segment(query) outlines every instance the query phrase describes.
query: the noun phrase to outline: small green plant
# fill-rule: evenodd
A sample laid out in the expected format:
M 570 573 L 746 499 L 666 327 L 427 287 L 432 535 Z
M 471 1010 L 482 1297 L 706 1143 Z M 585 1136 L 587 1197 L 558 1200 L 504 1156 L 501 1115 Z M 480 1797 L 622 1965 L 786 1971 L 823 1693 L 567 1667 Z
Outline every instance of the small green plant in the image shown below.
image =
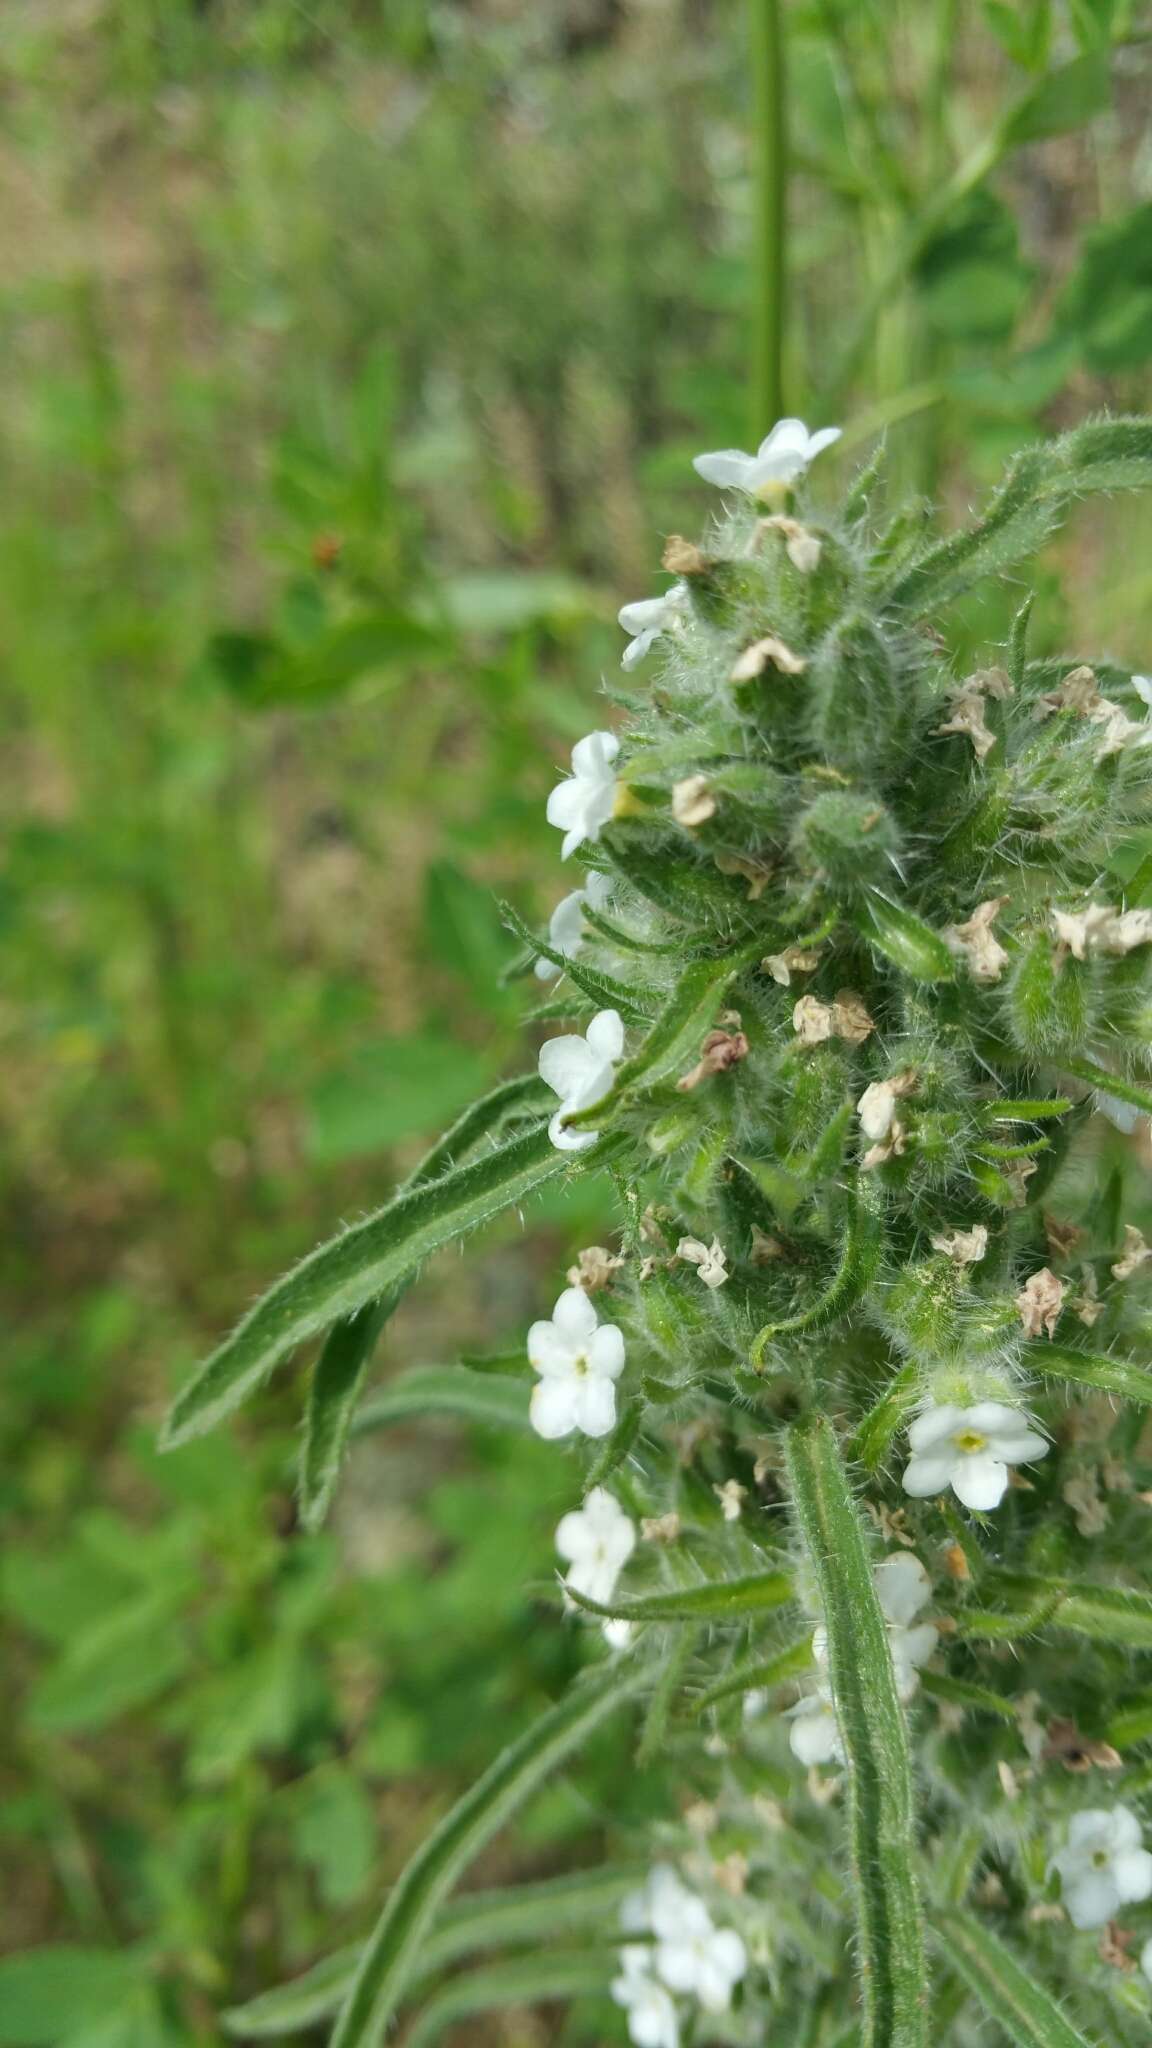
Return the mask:
M 424 2043 L 462 2012 L 609 1986 L 637 2048 L 709 2041 L 906 2048 L 977 2038 L 985 2021 L 1025 2048 L 1145 2040 L 1152 2003 L 1152 1854 L 1143 1846 L 1152 1730 L 1152 1593 L 1139 1568 L 1152 1492 L 1152 1374 L 1140 1361 L 1151 1253 L 1128 1207 L 1128 1136 L 1152 1109 L 1152 863 L 1130 853 L 1152 816 L 1152 683 L 1104 663 L 1028 658 L 1026 597 L 1006 643 L 967 675 L 948 660 L 945 609 L 982 581 L 1008 577 L 1084 497 L 1152 484 L 1152 422 L 1101 418 L 1019 456 L 979 519 L 940 542 L 917 515 L 880 513 L 879 456 L 831 512 L 809 497 L 808 465 L 836 436 L 781 421 L 757 453 L 702 456 L 697 469 L 728 495 L 700 544 L 669 540 L 667 594 L 626 609 L 625 722 L 582 739 L 547 811 L 586 873 L 541 937 L 507 913 L 550 992 L 533 1021 L 571 1026 L 542 1044 L 538 1071 L 504 1083 L 465 1113 L 389 1203 L 314 1252 L 267 1293 L 177 1397 L 166 1432 L 175 1447 L 225 1419 L 303 1345 L 323 1337 L 308 1393 L 300 1471 L 304 1521 L 322 1520 L 351 1428 L 429 1409 L 524 1421 L 570 1461 L 573 1505 L 556 1532 L 567 1606 L 589 1622 L 589 1668 L 443 1819 L 398 1881 L 370 1938 L 228 2017 L 237 2036 L 273 2035 L 333 2014 L 333 2048 L 365 2048 L 450 1954 L 513 1950 L 434 1994 L 409 2038 Z M 611 1174 L 619 1197 L 619 1248 L 587 1247 L 526 1356 L 409 1373 L 361 1408 L 361 1388 L 380 1329 L 427 1257 L 543 1187 L 594 1170 Z M 616 1868 L 475 1905 L 470 1945 L 447 1898 L 496 1829 L 609 1716 L 641 1709 L 638 1760 L 675 1759 L 684 1799 L 657 1834 L 646 1879 Z

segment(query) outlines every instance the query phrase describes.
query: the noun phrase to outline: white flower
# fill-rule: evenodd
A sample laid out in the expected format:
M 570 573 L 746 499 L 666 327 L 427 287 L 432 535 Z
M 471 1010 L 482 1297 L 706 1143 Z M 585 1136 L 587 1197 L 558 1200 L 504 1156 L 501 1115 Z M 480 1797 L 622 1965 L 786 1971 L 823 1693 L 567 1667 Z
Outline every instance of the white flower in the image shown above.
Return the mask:
M 541 1377 L 531 1396 L 530 1419 L 535 1432 L 546 1439 L 558 1439 L 578 1430 L 592 1438 L 609 1434 L 616 1420 L 615 1383 L 625 1364 L 624 1333 L 615 1325 L 599 1323 L 595 1308 L 582 1288 L 568 1288 L 559 1297 L 550 1320 L 533 1323 L 526 1340 L 529 1361 Z
M 561 857 L 566 859 L 584 841 L 596 843 L 603 827 L 612 818 L 618 786 L 614 766 L 619 750 L 619 740 L 610 731 L 596 731 L 581 739 L 571 751 L 572 774 L 551 792 L 547 803 L 546 814 L 548 822 L 565 833 Z
M 555 1533 L 555 1546 L 561 1557 L 571 1565 L 564 1582 L 571 1590 L 604 1605 L 610 1604 L 620 1574 L 638 1542 L 636 1527 L 610 1492 L 597 1486 L 588 1493 L 581 1510 L 569 1512 L 560 1520 Z M 614 1647 L 623 1648 L 631 1638 L 630 1624 L 623 1620 L 606 1620 L 601 1627 L 605 1638 Z
M 621 1973 L 610 1986 L 612 1999 L 626 2011 L 629 2036 L 635 2048 L 679 2048 L 679 2029 L 675 2006 L 670 1994 L 651 1973 L 652 1952 L 645 1946 L 631 1943 L 621 1951 Z
M 903 1475 L 903 1490 L 916 1498 L 942 1493 L 949 1485 L 963 1504 L 974 1511 L 989 1511 L 999 1504 L 1008 1486 L 1008 1467 L 1047 1455 L 1049 1446 L 1020 1411 L 1000 1402 L 984 1401 L 964 1410 L 950 1403 L 930 1407 L 911 1424 L 908 1434 L 913 1456 Z
M 747 1953 L 742 1939 L 731 1930 L 717 1929 L 704 1902 L 684 1885 L 672 1867 L 660 1864 L 652 1870 L 643 1888 L 625 1899 L 620 1915 L 628 1932 L 650 1932 L 657 1938 L 654 1951 L 637 1950 L 638 1955 L 648 1954 L 657 1977 L 672 1991 L 694 1994 L 706 2011 L 717 2013 L 728 2010 L 733 1988 L 747 1970 Z
M 585 938 L 583 913 L 586 903 L 596 910 L 604 908 L 612 893 L 613 881 L 609 875 L 594 870 L 590 872 L 584 885 L 565 896 L 553 910 L 549 925 L 549 940 L 553 950 L 568 958 L 574 958 L 582 951 Z M 542 980 L 553 980 L 562 970 L 551 961 L 541 956 L 535 963 L 535 975 Z
M 1136 1132 L 1145 1113 L 1132 1104 L 1122 1101 L 1117 1097 L 1104 1091 L 1097 1091 L 1095 1098 L 1095 1108 L 1122 1133 L 1129 1136 Z
M 1109 1809 L 1087 1809 L 1073 1815 L 1068 1828 L 1066 1846 L 1051 1859 L 1061 1878 L 1063 1901 L 1074 1926 L 1081 1930 L 1102 1926 L 1114 1916 L 1122 1905 L 1141 1901 L 1152 1895 L 1152 1855 L 1142 1847 L 1141 1823 L 1131 1810 L 1122 1805 Z
M 621 665 L 627 672 L 641 662 L 659 636 L 671 629 L 682 616 L 689 596 L 688 587 L 683 581 L 678 581 L 662 597 L 625 604 L 618 613 L 618 623 L 631 638 L 631 643 L 623 653 Z
M 821 1685 L 814 1693 L 804 1698 L 788 1711 L 787 1717 L 792 1721 L 788 1739 L 793 1755 L 806 1766 L 846 1761 L 830 1693 L 827 1686 Z
M 605 1009 L 592 1018 L 584 1035 L 570 1034 L 548 1041 L 540 1049 L 537 1067 L 542 1080 L 560 1099 L 560 1107 L 548 1125 L 552 1143 L 559 1149 L 579 1151 L 596 1142 L 598 1132 L 568 1131 L 564 1123 L 565 1116 L 597 1103 L 611 1088 L 616 1063 L 623 1052 L 624 1030 L 618 1011 Z
M 811 433 L 800 419 L 788 418 L 777 422 L 753 456 L 737 450 L 715 451 L 695 458 L 693 467 L 704 480 L 723 488 L 736 488 L 752 496 L 760 495 L 767 487 L 792 485 L 820 452 L 840 438 L 841 429 L 833 427 Z
M 886 1622 L 899 1699 L 909 1701 L 919 1688 L 919 1668 L 930 1659 L 937 1645 L 939 1632 L 932 1623 L 916 1623 L 914 1619 L 931 1597 L 931 1581 L 921 1561 L 907 1550 L 893 1553 L 878 1564 L 873 1573 L 878 1601 Z M 813 1654 L 819 1666 L 827 1665 L 827 1631 L 822 1625 L 813 1634 Z

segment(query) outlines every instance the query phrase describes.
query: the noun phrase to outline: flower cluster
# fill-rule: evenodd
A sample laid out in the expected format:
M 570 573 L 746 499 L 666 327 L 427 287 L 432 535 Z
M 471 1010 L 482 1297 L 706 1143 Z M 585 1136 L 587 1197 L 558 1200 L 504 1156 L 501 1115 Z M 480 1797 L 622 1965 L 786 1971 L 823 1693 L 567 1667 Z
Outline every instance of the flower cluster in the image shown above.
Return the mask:
M 636 2048 L 680 2048 L 680 2020 L 677 1999 L 694 2000 L 705 2014 L 719 2015 L 729 2010 L 734 1992 L 748 1969 L 748 1954 L 741 1936 L 731 1929 L 717 1927 L 704 1901 L 687 1887 L 669 1865 L 655 1866 L 642 1890 L 626 1899 L 621 1918 L 626 1934 L 647 1938 L 626 1942 L 620 1953 L 621 1971 L 612 1986 L 612 1997 L 626 2010 L 630 2037 Z

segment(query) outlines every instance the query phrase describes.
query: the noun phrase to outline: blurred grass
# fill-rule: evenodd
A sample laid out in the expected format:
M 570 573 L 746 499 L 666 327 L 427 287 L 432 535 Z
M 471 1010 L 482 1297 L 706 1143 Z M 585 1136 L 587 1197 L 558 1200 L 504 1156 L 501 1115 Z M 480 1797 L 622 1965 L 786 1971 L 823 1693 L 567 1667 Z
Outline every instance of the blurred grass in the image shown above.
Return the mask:
M 744 437 L 750 203 L 740 11 L 709 0 L 551 0 L 539 9 L 402 0 L 64 0 L 8 8 L 0 182 L 3 701 L 0 1052 L 0 1265 L 7 1303 L 0 1496 L 13 1715 L 0 1768 L 0 1870 L 7 1949 L 67 1941 L 135 1958 L 99 2048 L 219 2041 L 215 2011 L 346 1938 L 450 1791 L 491 1753 L 493 1726 L 531 1716 L 580 1656 L 579 1637 L 538 1597 L 569 1487 L 554 1451 L 410 1430 L 358 1452 L 331 1535 L 304 1543 L 293 1529 L 291 1412 L 270 1393 L 256 1423 L 161 1463 L 150 1446 L 163 1394 L 264 1279 L 381 1191 L 476 1087 L 522 1058 L 492 889 L 542 914 L 561 890 L 542 800 L 571 741 L 601 717 L 600 680 L 618 661 L 615 606 L 652 589 L 653 534 L 699 522 L 690 453 Z M 1028 434 L 1101 405 L 1146 403 L 1152 292 L 1141 229 L 1152 183 L 1145 50 L 1132 23 L 1055 119 L 1047 72 L 1084 56 L 1077 46 L 1015 50 L 988 31 L 994 10 L 896 5 L 886 17 L 829 4 L 792 7 L 795 275 L 788 405 L 890 428 L 895 480 L 965 503 Z M 445 1265 L 388 1328 L 384 1369 L 519 1339 L 578 1245 L 611 1228 L 607 1190 L 591 1189 L 586 1211 L 541 1209 L 462 1265 Z M 1131 659 L 1150 584 L 1147 513 L 1124 509 L 1064 544 L 1072 610 L 1043 571 L 1037 646 L 1098 640 Z M 624 1830 L 672 1794 L 606 1742 L 580 1786 L 553 1790 L 500 1857 L 529 1870 L 592 1854 L 609 1813 Z M 1033 94 L 1032 131 L 936 223 L 934 200 L 1002 110 Z M 0 2011 L 0 2041 L 87 2040 L 67 2016 L 44 2036 Z M 564 2039 L 599 2039 L 605 2015 L 577 2009 Z M 1014 591 L 970 635 L 1002 632 Z M 503 2042 L 559 2038 L 510 2019 Z M 894 245 L 910 251 L 898 282 L 883 292 Z

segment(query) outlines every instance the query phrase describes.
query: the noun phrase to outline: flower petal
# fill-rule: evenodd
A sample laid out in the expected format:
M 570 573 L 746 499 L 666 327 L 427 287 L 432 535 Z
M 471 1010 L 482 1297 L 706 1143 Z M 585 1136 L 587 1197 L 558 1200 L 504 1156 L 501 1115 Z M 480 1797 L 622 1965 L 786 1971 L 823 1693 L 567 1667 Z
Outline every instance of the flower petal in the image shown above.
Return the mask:
M 904 1550 L 888 1556 L 876 1566 L 873 1575 L 880 1607 L 885 1617 L 890 1623 L 906 1628 L 930 1599 L 932 1590 L 930 1578 L 920 1559 Z
M 807 456 L 809 463 L 822 451 L 832 445 L 841 437 L 843 430 L 837 426 L 818 430 L 810 436 L 808 442 Z
M 1121 1901 L 1118 1889 L 1110 1870 L 1088 1873 L 1063 1888 L 1063 1902 L 1073 1924 L 1078 1930 L 1087 1930 L 1104 1925 L 1115 1913 Z
M 570 1562 L 576 1562 L 587 1555 L 595 1540 L 589 1528 L 586 1512 L 575 1510 L 564 1515 L 557 1526 L 554 1538 L 554 1545 L 561 1558 Z
M 753 466 L 753 458 L 742 451 L 730 449 L 702 454 L 693 460 L 693 469 L 706 481 L 720 488 L 730 488 L 747 489 L 749 476 Z
M 551 1321 L 540 1320 L 532 1324 L 527 1335 L 527 1356 L 534 1369 L 543 1376 L 553 1378 L 570 1378 L 573 1372 L 573 1358 L 571 1346 L 563 1340 Z
M 1142 1901 L 1152 1895 L 1152 1853 L 1140 1848 L 1132 1848 L 1123 1851 L 1113 1859 L 1112 1873 L 1122 1901 L 1127 1904 Z
M 598 1319 L 596 1310 L 585 1291 L 579 1287 L 569 1287 L 560 1294 L 553 1309 L 552 1322 L 564 1341 L 575 1351 L 583 1351 L 598 1329 Z
M 624 1046 L 624 1027 L 619 1013 L 614 1009 L 607 1009 L 599 1012 L 592 1018 L 585 1033 L 587 1045 L 599 1061 L 610 1064 L 620 1059 Z
M 945 1492 L 951 1482 L 958 1462 L 950 1448 L 913 1458 L 906 1467 L 902 1479 L 903 1490 L 913 1497 L 922 1498 Z
M 617 1380 L 624 1367 L 626 1354 L 624 1334 L 617 1325 L 603 1324 L 597 1329 L 588 1346 L 587 1359 L 590 1372 L 595 1376 L 610 1381 Z
M 662 596 L 652 599 L 632 602 L 621 607 L 617 615 L 618 624 L 631 636 L 636 637 L 653 630 L 659 631 L 663 622 L 668 599 Z
M 533 1389 L 530 1402 L 530 1423 L 535 1432 L 545 1440 L 555 1440 L 570 1435 L 577 1426 L 575 1409 L 580 1383 L 570 1378 L 560 1379 L 542 1379 Z
M 923 1452 L 950 1436 L 963 1419 L 964 1411 L 952 1404 L 943 1404 L 929 1408 L 914 1419 L 907 1430 L 910 1449 L 915 1453 Z
M 1020 1426 L 1015 1432 L 994 1433 L 990 1435 L 988 1447 L 990 1453 L 1007 1464 L 1015 1464 L 1039 1460 L 1047 1454 L 1051 1447 L 1050 1443 L 1036 1431 Z
M 541 1079 L 563 1101 L 568 1101 L 579 1092 L 596 1064 L 584 1038 L 575 1034 L 568 1034 L 545 1042 L 538 1054 L 538 1071 Z
M 575 1418 L 577 1425 L 586 1436 L 598 1438 L 610 1433 L 616 1422 L 616 1399 L 615 1384 L 611 1379 L 585 1378 L 574 1383 L 575 1407 Z
M 550 825 L 565 831 L 578 826 L 583 815 L 586 798 L 586 790 L 576 776 L 570 776 L 553 788 L 546 802 L 546 819 Z
M 970 1455 L 962 1458 L 954 1468 L 952 1482 L 953 1490 L 964 1505 L 973 1511 L 988 1512 L 999 1505 L 1007 1488 L 1009 1468 L 999 1460 L 987 1455 Z
M 620 742 L 615 734 L 607 730 L 597 730 L 587 735 L 575 744 L 572 750 L 571 761 L 574 776 L 580 780 L 589 779 L 599 782 L 610 778 L 612 765 L 619 754 Z
M 557 1149 L 575 1152 L 582 1151 L 595 1144 L 600 1136 L 599 1132 L 570 1131 L 565 1125 L 563 1119 L 574 1105 L 570 1103 L 559 1109 L 549 1123 L 549 1136 L 552 1143 Z

